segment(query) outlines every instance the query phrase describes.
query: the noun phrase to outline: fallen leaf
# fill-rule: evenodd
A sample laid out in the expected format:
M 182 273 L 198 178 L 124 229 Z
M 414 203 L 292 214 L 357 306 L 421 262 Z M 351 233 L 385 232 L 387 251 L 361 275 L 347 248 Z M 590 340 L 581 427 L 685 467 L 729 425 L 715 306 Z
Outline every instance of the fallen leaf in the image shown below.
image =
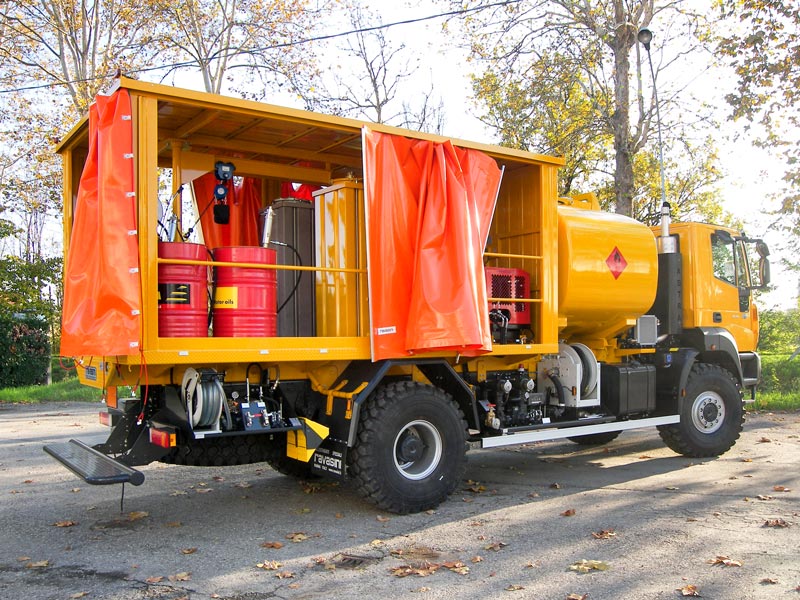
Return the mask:
M 748 463 L 752 462 L 754 461 L 750 458 L 744 458 L 740 461 Z
M 539 493 L 535 492 L 532 492 L 528 494 L 528 497 L 532 498 L 536 498 L 540 497 Z
M 541 566 L 541 561 L 537 560 L 535 561 L 530 561 L 526 563 L 525 568 L 537 568 Z
M 397 577 L 406 577 L 412 575 L 423 577 L 429 576 L 433 574 L 439 569 L 441 565 L 425 561 L 417 565 L 403 565 L 396 567 L 390 568 L 390 572 Z
M 772 440 L 768 438 L 764 437 L 761 437 L 758 441 L 757 439 L 757 443 L 770 443 Z
M 310 538 L 303 532 L 297 532 L 293 533 L 289 533 L 284 537 L 289 540 L 293 543 L 300 543 Z
M 282 571 L 280 572 L 275 574 L 275 577 L 279 579 L 283 579 L 294 578 L 295 576 L 294 572 L 288 571 Z
M 89 592 L 81 592 L 75 593 L 70 595 L 70 599 L 74 599 L 77 600 L 77 599 L 85 597 L 89 595 Z
M 182 523 L 179 521 L 175 521 L 171 522 L 167 522 L 164 526 L 171 528 L 177 528 L 182 527 Z
M 469 573 L 469 567 L 460 561 L 449 561 L 441 564 L 441 566 L 446 568 L 451 571 L 461 575 L 465 575 Z
M 184 496 L 188 495 L 188 493 L 184 491 L 178 490 L 176 490 L 172 492 L 171 491 L 170 496 Z
M 778 580 L 771 578 L 764 578 L 759 581 L 763 585 L 771 585 L 778 584 Z
M 638 457 L 641 460 L 647 459 L 651 459 L 653 457 L 649 455 L 642 455 Z
M 234 487 L 245 489 L 253 487 L 251 486 L 253 485 L 248 482 L 241 482 L 234 484 Z
M 673 486 L 668 486 L 664 489 L 668 490 L 673 491 L 679 490 L 680 488 Z
M 612 529 L 606 529 L 596 532 L 592 532 L 592 537 L 596 539 L 609 539 L 617 536 L 616 532 Z
M 345 516 L 344 515 L 343 513 L 336 513 L 334 518 L 341 519 Z
M 471 558 L 471 562 L 474 563 L 478 563 L 483 561 L 483 559 L 480 555 L 476 555 Z
M 212 492 L 214 490 L 211 488 L 199 488 L 201 489 L 196 489 L 196 492 L 200 494 L 204 494 Z
M 602 561 L 582 559 L 570 565 L 569 570 L 575 571 L 581 573 L 587 573 L 594 570 L 604 571 L 609 569 L 609 565 Z
M 764 527 L 769 527 L 786 528 L 790 526 L 790 523 L 781 518 L 777 518 L 775 519 L 769 519 L 764 522 Z
M 467 491 L 477 494 L 485 492 L 487 488 L 483 485 L 474 485 L 464 489 Z
M 144 581 L 149 584 L 154 584 L 162 582 L 165 578 L 162 576 L 151 576 L 153 577 L 149 577 Z
M 741 567 L 743 563 L 737 560 L 734 560 L 727 556 L 721 556 L 717 555 L 714 559 L 710 559 L 706 562 L 712 565 L 720 565 L 728 567 Z
M 377 521 L 383 523 L 387 522 L 391 520 L 390 517 L 382 516 L 383 515 L 379 515 L 375 517 Z
M 516 591 L 525 590 L 524 586 L 523 586 L 516 584 L 510 584 L 505 588 L 505 591 Z
M 756 497 L 760 500 L 765 501 L 773 500 L 774 498 L 773 496 L 767 495 L 759 495 Z
M 561 485 L 558 483 L 553 483 L 548 486 L 552 489 L 561 489 Z
M 503 548 L 507 546 L 507 544 L 503 542 L 494 542 L 485 546 L 484 547 L 485 550 L 491 550 L 496 552 Z
M 72 488 L 70 491 L 73 493 L 79 493 L 81 490 L 81 488 Z
M 191 572 L 181 572 L 174 575 L 169 576 L 168 579 L 173 582 L 178 582 L 187 581 L 191 579 Z
M 33 569 L 38 568 L 45 568 L 49 566 L 49 560 L 42 560 L 44 561 L 40 561 L 30 562 L 24 566 L 27 568 Z
M 190 547 L 192 548 L 187 548 L 181 549 L 181 553 L 185 555 L 190 555 L 196 553 L 198 549 L 194 547 Z
M 421 587 L 411 591 L 414 592 L 427 592 L 431 590 L 431 588 L 424 586 Z
M 692 597 L 701 597 L 698 587 L 690 584 L 676 590 L 681 593 L 682 596 L 687 597 L 691 596 Z
M 17 561 L 22 562 L 30 561 L 31 559 L 30 557 L 26 556 L 21 556 L 16 558 Z
M 773 491 L 778 492 L 789 492 L 792 490 L 791 489 L 782 485 L 775 485 L 777 486 L 773 486 Z
M 21 483 L 28 484 L 32 484 L 34 481 L 30 479 L 26 479 L 28 480 L 25 480 Z
M 213 476 L 212 480 L 213 479 L 215 481 L 221 482 L 225 480 L 223 476 L 220 476 L 216 475 L 218 476 Z
M 69 520 L 65 520 L 67 521 L 60 521 L 52 524 L 54 525 L 54 526 L 62 528 L 72 527 L 78 524 L 77 522 Z
M 583 595 L 575 593 L 572 593 L 567 596 L 566 596 L 565 600 L 587 600 L 589 596 L 588 593 Z
M 283 565 L 277 561 L 273 560 L 271 561 L 266 561 L 256 564 L 256 567 L 266 570 L 276 570 L 280 569 Z
M 281 542 L 279 541 L 268 541 L 270 542 L 265 542 L 261 544 L 261 547 L 266 548 L 275 549 L 279 549 L 283 547 L 285 545 Z
M 576 514 L 576 510 L 572 508 L 569 509 L 559 514 L 562 516 L 565 517 L 570 517 L 575 515 Z
M 290 589 L 299 589 L 301 585 L 300 583 L 294 582 L 287 585 L 289 586 L 286 586 Z
M 134 511 L 129 513 L 127 517 L 129 521 L 135 521 L 143 519 L 149 516 L 149 513 L 144 511 Z

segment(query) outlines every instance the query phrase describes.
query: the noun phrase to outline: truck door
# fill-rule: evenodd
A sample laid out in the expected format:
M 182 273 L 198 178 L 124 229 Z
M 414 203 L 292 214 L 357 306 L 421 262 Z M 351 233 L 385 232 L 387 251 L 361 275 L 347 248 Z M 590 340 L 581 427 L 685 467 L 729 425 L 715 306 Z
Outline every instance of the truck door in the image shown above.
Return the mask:
M 750 270 L 743 238 L 736 238 L 727 231 L 719 229 L 712 232 L 710 236 L 712 268 L 712 277 L 708 284 L 705 310 L 701 312 L 701 326 L 726 328 L 734 337 L 741 353 L 755 350 L 758 334 L 758 321 L 757 310 L 751 300 L 751 291 Z

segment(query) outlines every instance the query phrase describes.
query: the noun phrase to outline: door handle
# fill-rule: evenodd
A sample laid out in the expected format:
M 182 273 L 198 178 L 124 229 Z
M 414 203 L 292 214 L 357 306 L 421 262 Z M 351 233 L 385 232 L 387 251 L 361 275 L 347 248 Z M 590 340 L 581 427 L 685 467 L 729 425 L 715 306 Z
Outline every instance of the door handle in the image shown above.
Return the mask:
M 721 323 L 722 321 L 722 314 L 719 312 L 714 312 L 713 315 L 713 322 L 716 323 Z

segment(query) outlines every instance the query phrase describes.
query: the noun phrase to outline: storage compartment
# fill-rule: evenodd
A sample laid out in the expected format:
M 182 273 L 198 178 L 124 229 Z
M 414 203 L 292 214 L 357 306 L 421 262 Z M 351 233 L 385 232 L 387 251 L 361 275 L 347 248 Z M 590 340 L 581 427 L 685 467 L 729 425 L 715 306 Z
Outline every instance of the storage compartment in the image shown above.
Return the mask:
M 656 402 L 656 368 L 652 365 L 610 364 L 601 364 L 601 403 L 617 416 L 651 412 L 655 410 Z

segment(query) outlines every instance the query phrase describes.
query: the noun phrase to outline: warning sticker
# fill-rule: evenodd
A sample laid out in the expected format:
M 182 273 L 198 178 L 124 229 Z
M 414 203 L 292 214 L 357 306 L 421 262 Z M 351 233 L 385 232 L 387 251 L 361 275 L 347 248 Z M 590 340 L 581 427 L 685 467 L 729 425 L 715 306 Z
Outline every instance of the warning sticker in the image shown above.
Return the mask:
M 615 246 L 611 253 L 605 261 L 615 280 L 619 278 L 619 277 L 628 265 L 628 264 L 618 247 Z
M 222 309 L 229 308 L 234 309 L 238 308 L 238 287 L 217 287 L 213 302 L 213 309 Z

